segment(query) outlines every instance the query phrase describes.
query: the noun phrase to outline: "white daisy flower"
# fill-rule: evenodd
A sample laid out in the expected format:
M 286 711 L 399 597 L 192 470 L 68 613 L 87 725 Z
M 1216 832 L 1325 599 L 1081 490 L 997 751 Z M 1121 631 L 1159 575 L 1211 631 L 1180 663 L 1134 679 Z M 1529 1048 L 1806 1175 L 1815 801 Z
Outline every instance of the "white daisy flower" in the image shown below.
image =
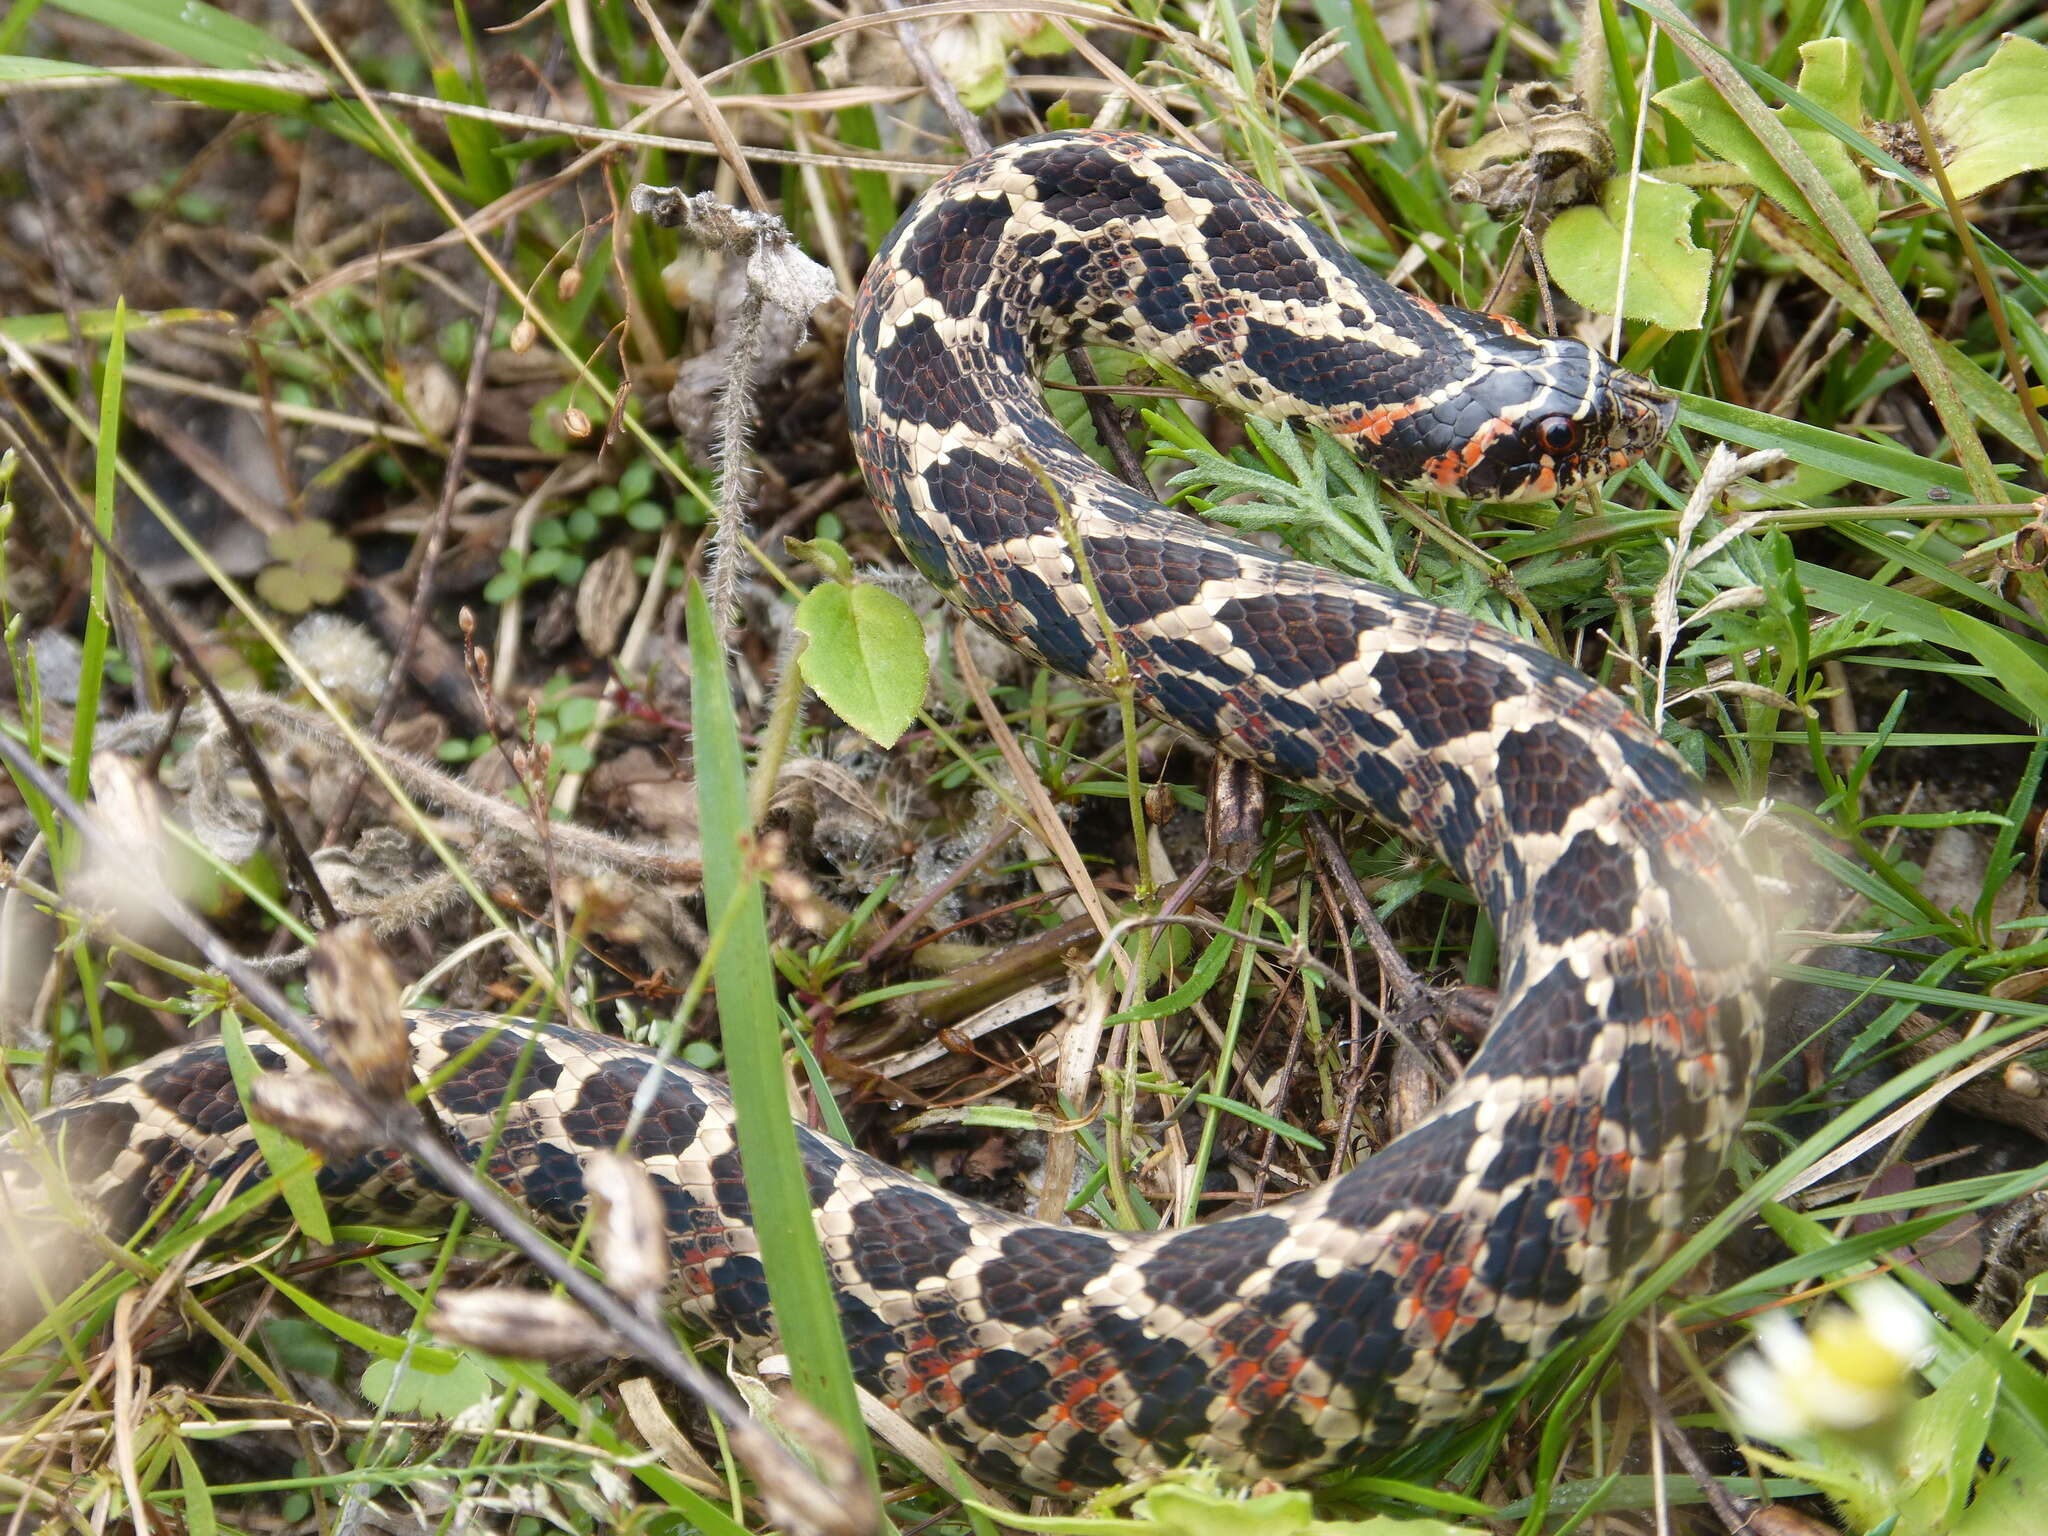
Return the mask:
M 1825 1432 L 1858 1432 L 1877 1427 L 1899 1412 L 1910 1399 L 1909 1385 L 1915 1372 L 1933 1357 L 1932 1323 L 1925 1309 L 1895 1282 L 1874 1279 L 1849 1288 L 1844 1295 L 1850 1307 L 1826 1307 L 1804 1329 L 1783 1312 L 1764 1313 L 1756 1322 L 1756 1351 L 1737 1360 L 1728 1370 L 1726 1386 L 1736 1421 L 1752 1436 L 1781 1445 Z

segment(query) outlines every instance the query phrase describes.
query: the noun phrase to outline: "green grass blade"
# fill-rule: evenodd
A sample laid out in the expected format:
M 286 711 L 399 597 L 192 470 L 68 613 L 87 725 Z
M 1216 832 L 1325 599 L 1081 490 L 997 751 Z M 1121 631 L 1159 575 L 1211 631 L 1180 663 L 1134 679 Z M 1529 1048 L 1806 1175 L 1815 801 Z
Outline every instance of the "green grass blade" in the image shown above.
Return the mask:
M 1730 404 L 1701 395 L 1681 394 L 1680 423 L 1747 448 L 1779 450 L 1795 462 L 1846 476 L 1859 483 L 1885 489 L 1917 501 L 1951 499 L 1968 502 L 1973 496 L 1969 481 L 1960 470 L 1892 445 L 1874 442 Z
M 98 544 L 91 555 L 90 582 L 67 787 L 73 800 L 82 804 L 88 798 L 89 772 L 110 627 L 107 560 Z M 109 337 L 100 400 L 100 431 L 95 448 L 94 519 L 101 537 L 110 542 L 114 539 L 114 510 L 125 355 L 125 301 L 117 301 Z
M 315 68 L 313 61 L 273 36 L 271 32 L 198 0 L 172 5 L 160 0 L 51 0 L 53 8 L 94 21 L 158 48 L 215 68 L 246 69 L 284 63 L 307 69 Z
M 236 323 L 236 317 L 227 311 L 194 308 L 131 313 L 116 309 L 86 309 L 69 316 L 59 311 L 0 317 L 0 334 L 27 347 L 67 343 L 74 333 L 81 339 L 90 341 L 108 338 L 113 334 L 118 319 L 124 333 L 144 329 L 167 329 L 189 324 L 227 326 Z M 0 58 L 0 78 L 4 78 L 8 58 Z
M 692 583 L 688 597 L 697 788 L 703 840 L 706 907 L 713 923 L 730 923 L 713 966 L 721 1032 L 736 1107 L 740 1148 L 754 1225 L 780 1336 L 795 1385 L 811 1403 L 835 1421 L 875 1476 L 834 1298 L 827 1276 L 789 1109 L 779 1016 L 760 879 L 745 863 L 751 840 L 742 750 L 727 684 L 723 649 L 700 587 Z

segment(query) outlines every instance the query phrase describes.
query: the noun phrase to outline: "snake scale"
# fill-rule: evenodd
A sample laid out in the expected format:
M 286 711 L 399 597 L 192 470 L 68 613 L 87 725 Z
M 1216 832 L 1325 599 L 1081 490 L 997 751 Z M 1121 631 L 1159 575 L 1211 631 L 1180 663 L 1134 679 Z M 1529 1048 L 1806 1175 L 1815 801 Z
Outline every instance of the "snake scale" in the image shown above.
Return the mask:
M 1324 425 L 1392 481 L 1481 500 L 1553 496 L 1630 463 L 1670 426 L 1669 400 L 1581 345 L 1396 291 L 1271 193 L 1207 155 L 1131 133 L 1085 131 L 1026 138 L 967 162 L 914 205 L 873 263 L 858 300 L 846 365 L 851 431 L 876 504 L 912 560 L 949 600 L 1023 653 L 1100 684 L 1112 660 L 1097 614 L 1106 613 L 1143 710 L 1268 771 L 1408 830 L 1473 888 L 1503 941 L 1495 1028 L 1431 1116 L 1341 1178 L 1277 1206 L 1185 1229 L 1140 1234 L 1044 1225 L 951 1196 L 852 1150 L 804 1132 L 806 1167 L 858 1378 L 991 1481 L 1067 1495 L 1202 1457 L 1241 1477 L 1299 1478 L 1468 1412 L 1613 1303 L 1667 1248 L 1739 1130 L 1757 1060 L 1763 939 L 1756 897 L 1728 831 L 1682 766 L 1617 698 L 1533 646 L 1418 599 L 1292 561 L 1171 512 L 1101 469 L 1055 425 L 1034 378 L 1052 351 L 1085 340 L 1153 357 L 1243 411 Z M 456 1144 L 481 1150 L 502 1107 L 508 1119 L 484 1165 L 549 1225 L 574 1228 L 585 1208 L 579 1157 L 624 1134 L 649 1053 L 600 1035 L 440 1010 L 412 1017 L 418 1072 L 466 1057 L 435 1098 Z M 82 1209 L 121 1235 L 183 1176 L 258 1177 L 221 1046 L 167 1052 L 43 1116 Z M 667 1206 L 680 1311 L 756 1356 L 772 1339 L 727 1095 L 713 1079 L 671 1065 L 626 1147 L 651 1170 Z M 371 1153 L 320 1174 L 329 1197 L 369 1209 L 413 1209 L 434 1194 L 394 1153 Z M 16 1153 L 4 1183 L 16 1220 L 51 1219 Z

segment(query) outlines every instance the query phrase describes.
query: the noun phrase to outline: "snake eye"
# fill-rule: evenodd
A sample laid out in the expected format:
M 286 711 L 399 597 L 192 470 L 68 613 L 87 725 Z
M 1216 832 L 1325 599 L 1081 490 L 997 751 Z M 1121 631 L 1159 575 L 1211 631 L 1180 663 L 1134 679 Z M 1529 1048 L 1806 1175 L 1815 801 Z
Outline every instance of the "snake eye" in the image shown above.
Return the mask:
M 1536 443 L 1546 453 L 1555 457 L 1568 454 L 1578 446 L 1581 436 L 1581 424 L 1577 418 L 1563 415 L 1552 415 L 1538 422 L 1535 432 Z

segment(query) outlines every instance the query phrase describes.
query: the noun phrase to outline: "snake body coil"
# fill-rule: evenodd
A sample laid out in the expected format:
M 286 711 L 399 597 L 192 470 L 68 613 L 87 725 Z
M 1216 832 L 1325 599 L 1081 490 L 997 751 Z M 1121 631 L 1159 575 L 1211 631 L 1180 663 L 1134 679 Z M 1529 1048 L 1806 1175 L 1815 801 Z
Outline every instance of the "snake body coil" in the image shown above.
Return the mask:
M 1714 1175 L 1743 1115 L 1757 1057 L 1761 942 L 1755 897 L 1728 834 L 1677 761 L 1618 700 L 1532 646 L 1419 600 L 1275 556 L 1172 513 L 1103 472 L 1057 429 L 1033 378 L 1052 349 L 1084 339 L 1150 354 L 1248 412 L 1324 423 L 1395 480 L 1477 497 L 1545 496 L 1628 463 L 1669 426 L 1669 403 L 1581 346 L 1398 293 L 1257 185 L 1206 156 L 1132 134 L 1087 132 L 1026 139 L 968 163 L 919 201 L 873 264 L 856 311 L 846 373 L 854 439 L 876 501 L 911 557 L 951 601 L 1015 646 L 1074 676 L 1102 681 L 1110 662 L 1095 603 L 1108 615 L 1143 709 L 1233 754 L 1413 832 L 1475 889 L 1502 939 L 1499 1016 L 1490 1037 L 1431 1117 L 1344 1177 L 1277 1207 L 1184 1230 L 1134 1234 L 1045 1226 L 946 1195 L 848 1149 L 805 1135 L 806 1166 L 859 1378 L 992 1480 L 1068 1494 L 1203 1456 L 1243 1476 L 1299 1477 L 1471 1410 L 1610 1304 L 1653 1264 Z M 486 1166 L 550 1222 L 573 1227 L 584 1209 L 580 1157 L 623 1133 L 650 1059 L 637 1047 L 569 1029 L 508 1030 L 482 1015 L 424 1012 L 413 1021 L 421 1075 L 468 1055 L 435 1097 L 454 1137 L 480 1152 L 510 1105 Z M 253 1176 L 241 1113 L 219 1046 L 192 1046 L 145 1063 L 49 1115 L 82 1203 L 120 1230 L 184 1172 Z M 684 1310 L 753 1353 L 772 1342 L 727 1100 L 715 1081 L 670 1067 L 630 1145 L 664 1191 Z M 375 1153 L 321 1175 L 332 1196 L 415 1206 L 427 1191 L 395 1156 Z

